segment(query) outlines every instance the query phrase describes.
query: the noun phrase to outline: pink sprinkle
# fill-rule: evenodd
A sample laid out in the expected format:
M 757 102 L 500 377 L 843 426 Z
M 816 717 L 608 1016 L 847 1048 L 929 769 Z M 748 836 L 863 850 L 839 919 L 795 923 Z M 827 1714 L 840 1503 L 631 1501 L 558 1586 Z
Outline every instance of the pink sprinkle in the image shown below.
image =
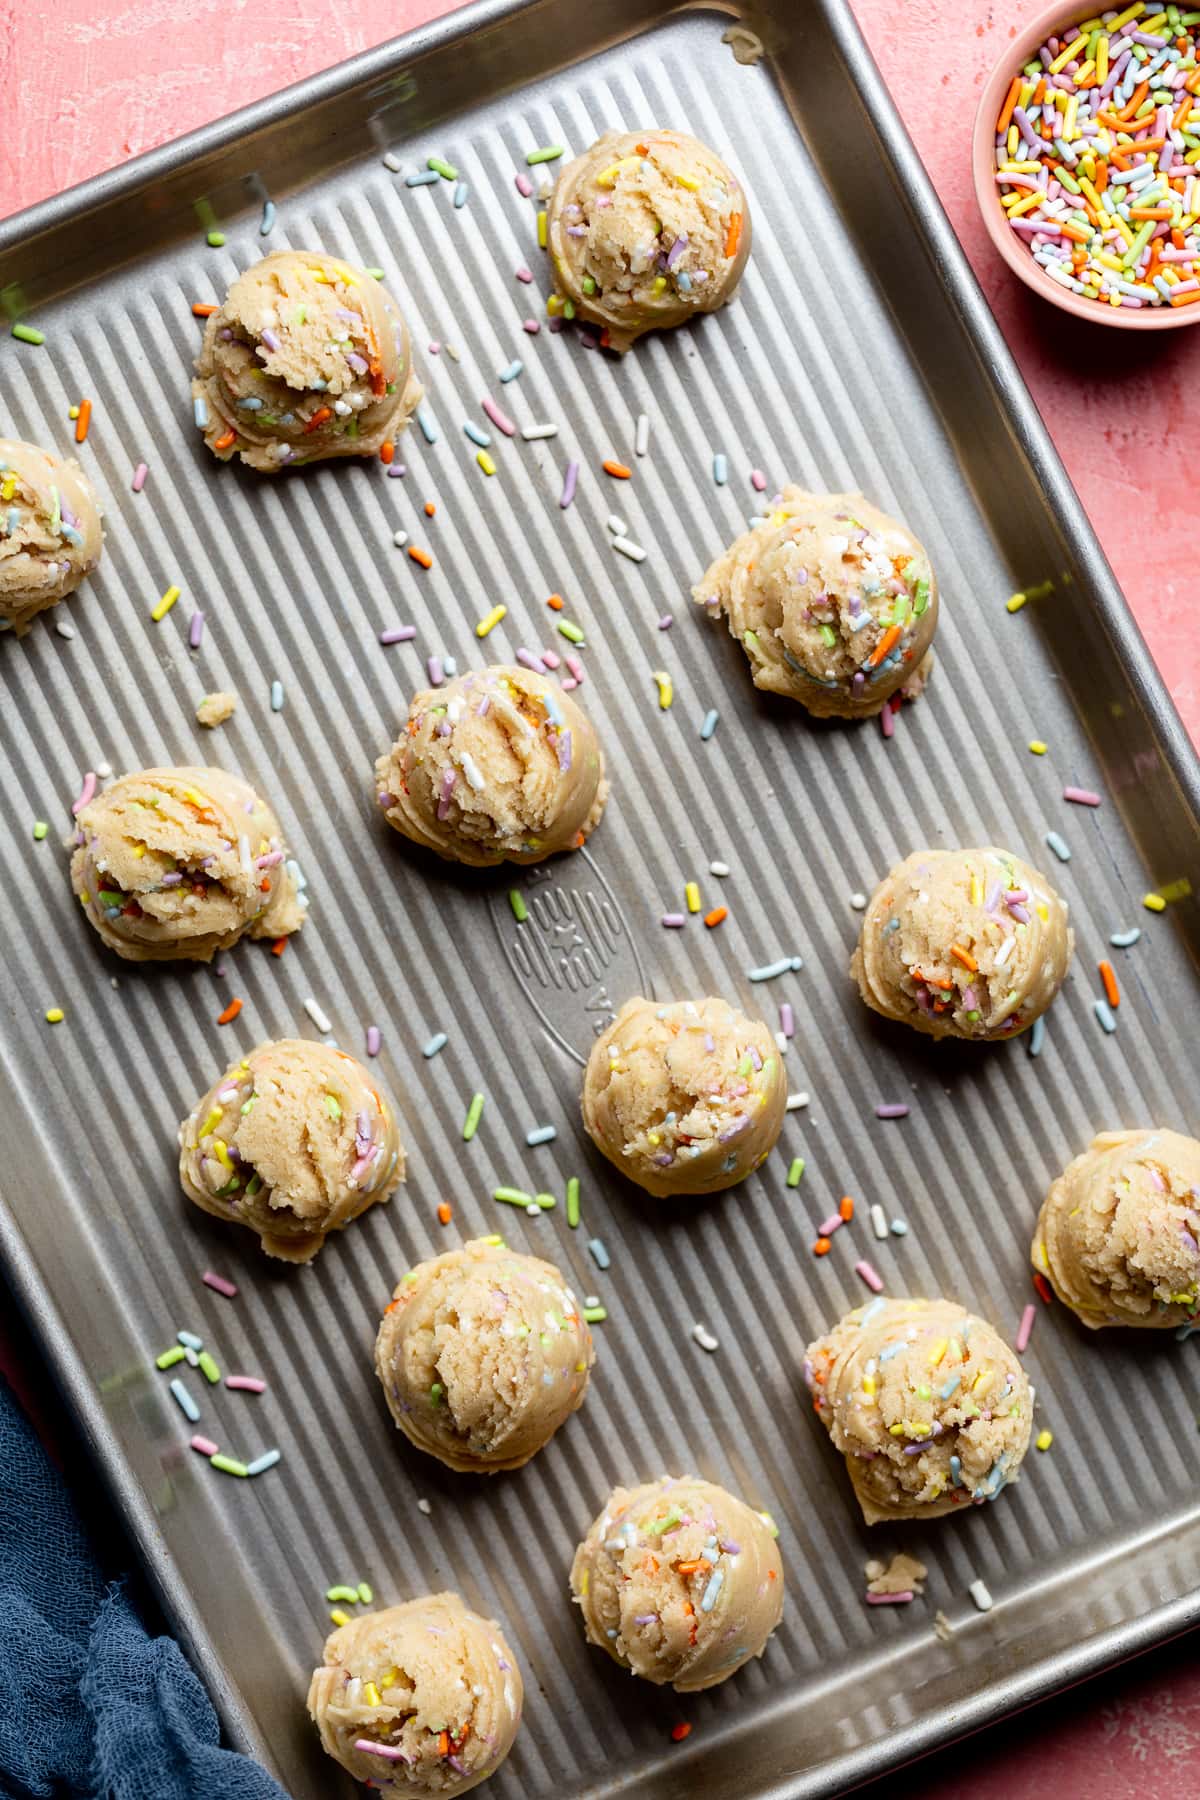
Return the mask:
M 1030 1339 L 1036 1314 L 1036 1310 L 1033 1304 L 1027 1304 L 1023 1310 L 1014 1346 L 1018 1354 L 1023 1354 L 1027 1347 Z
M 897 1593 L 877 1593 L 867 1592 L 864 1597 L 868 1605 L 887 1605 L 906 1604 L 914 1600 L 914 1592 L 910 1590 Z
M 566 664 L 577 684 L 582 685 L 585 678 L 583 665 L 579 658 L 572 654 L 566 654 L 565 659 Z
M 197 1434 L 190 1439 L 190 1447 L 207 1458 L 219 1453 L 219 1446 L 207 1438 Z
M 259 1378 L 241 1375 L 233 1375 L 225 1378 L 224 1384 L 226 1388 L 235 1391 L 243 1391 L 260 1394 L 266 1390 L 266 1382 Z
M 404 1751 L 398 1747 L 375 1742 L 374 1740 L 360 1739 L 355 1741 L 354 1748 L 358 1751 L 379 1756 L 388 1760 L 395 1761 L 411 1762 L 412 1758 Z
M 893 715 L 889 704 L 885 703 L 879 715 L 882 734 L 884 738 L 889 740 L 893 737 L 895 728 Z
M 751 471 L 750 477 L 751 483 L 755 490 L 761 493 L 766 490 L 767 482 L 765 474 L 761 470 L 755 469 Z
M 379 635 L 379 643 L 385 646 L 408 641 L 416 637 L 416 628 L 412 626 L 400 626 L 383 631 Z
M 673 623 L 673 615 L 667 614 L 659 618 L 657 623 L 657 627 L 661 632 L 670 629 Z
M 561 659 L 557 652 L 552 649 L 542 649 L 539 653 L 542 661 L 546 667 L 552 670 L 557 670 L 561 663 Z
M 505 435 L 511 437 L 515 435 L 516 428 L 514 424 L 487 395 L 481 401 L 482 409 L 497 428 Z
M 669 929 L 682 929 L 686 923 L 685 915 L 681 913 L 665 913 L 661 918 L 662 926 Z
M 564 692 L 570 692 L 577 688 L 579 684 L 577 680 L 571 677 L 563 678 L 561 685 Z
M 441 347 L 440 341 L 433 340 L 428 343 L 428 352 L 433 355 L 439 355 Z
M 433 655 L 427 661 L 427 676 L 431 686 L 436 688 L 441 686 L 445 680 L 443 664 L 440 657 Z
M 199 649 L 204 632 L 205 618 L 203 611 L 197 610 L 192 614 L 189 626 L 188 640 L 190 648 Z
M 72 813 L 77 816 L 91 800 L 96 792 L 97 778 L 95 772 L 89 770 L 85 775 L 80 793 L 78 797 L 72 806 Z
M 530 284 L 533 280 L 533 276 L 532 272 L 528 267 L 522 266 L 515 270 L 515 278 L 520 282 L 524 284 Z
M 1066 786 L 1063 790 L 1063 798 L 1067 801 L 1086 806 L 1097 807 L 1102 803 L 1102 796 L 1094 791 L 1072 786 Z
M 780 1030 L 785 1037 L 792 1038 L 795 1033 L 795 1022 L 793 1008 L 788 1002 L 782 1002 L 779 1011 Z
M 533 190 L 531 179 L 522 172 L 517 174 L 514 179 L 517 191 L 524 197 L 529 197 Z
M 202 1275 L 202 1283 L 227 1298 L 235 1298 L 238 1293 L 237 1285 L 228 1279 L 210 1270 L 206 1270 Z
M 875 1106 L 875 1116 L 880 1119 L 899 1119 L 907 1116 L 910 1110 L 907 1104 L 901 1103 L 885 1103 Z
M 376 1025 L 368 1025 L 366 1032 L 366 1052 L 369 1057 L 374 1057 L 378 1055 L 381 1044 L 381 1031 Z
M 825 1238 L 832 1236 L 845 1222 L 839 1214 L 834 1214 L 825 1219 L 818 1228 L 818 1235 Z
M 131 485 L 134 492 L 139 494 L 142 490 L 149 470 L 145 462 L 139 462 L 135 470 Z
M 872 1265 L 864 1260 L 860 1260 L 853 1266 L 856 1272 L 872 1292 L 878 1293 L 882 1291 L 884 1285 L 882 1279 Z
M 520 647 L 515 652 L 516 660 L 525 667 L 537 673 L 546 673 L 545 667 L 540 657 L 526 648 Z
M 523 328 L 529 335 L 537 335 L 540 331 L 541 327 L 539 321 L 535 319 L 527 319 L 523 321 Z

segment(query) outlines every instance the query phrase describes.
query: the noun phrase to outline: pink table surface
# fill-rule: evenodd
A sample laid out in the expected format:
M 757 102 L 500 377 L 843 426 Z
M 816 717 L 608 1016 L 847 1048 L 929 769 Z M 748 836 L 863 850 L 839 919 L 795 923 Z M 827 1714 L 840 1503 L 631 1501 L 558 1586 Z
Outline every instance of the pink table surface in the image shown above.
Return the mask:
M 992 250 L 976 215 L 969 165 L 969 137 L 977 89 L 1017 26 L 987 0 L 855 0 L 856 15 L 1108 555 L 1166 683 L 1195 740 L 1200 741 L 1200 637 L 1195 472 L 1200 438 L 1200 327 L 1151 337 L 1079 329 L 1019 286 Z M 0 217 L 448 10 L 441 0 L 361 0 L 351 9 L 305 0 L 263 10 L 224 0 L 57 0 L 51 30 L 41 8 L 11 5 L 0 14 Z M 1020 1728 L 1002 1727 L 939 1754 L 910 1776 L 931 1800 L 1192 1800 L 1200 1741 L 1200 1646 L 1194 1636 L 1024 1716 Z M 0 1329 L 0 1366 L 28 1388 L 31 1371 L 17 1367 Z

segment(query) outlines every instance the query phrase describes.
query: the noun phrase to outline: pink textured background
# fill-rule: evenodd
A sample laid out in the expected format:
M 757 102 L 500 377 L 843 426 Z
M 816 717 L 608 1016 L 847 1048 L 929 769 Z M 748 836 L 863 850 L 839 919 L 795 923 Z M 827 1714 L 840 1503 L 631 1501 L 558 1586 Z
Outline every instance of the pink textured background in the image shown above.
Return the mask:
M 856 0 L 856 14 L 1031 389 L 1184 719 L 1200 742 L 1200 633 L 1195 476 L 1200 438 L 1200 326 L 1150 338 L 1079 326 L 1025 292 L 990 249 L 976 216 L 969 166 L 969 131 L 981 78 L 1015 31 L 1010 14 L 981 0 Z M 352 8 L 299 0 L 260 10 L 240 0 L 56 0 L 51 30 L 44 9 L 0 3 L 0 217 L 451 8 L 441 0 L 361 0 Z M 932 1800 L 1193 1800 L 1200 1745 L 1200 1647 L 1192 1637 L 1025 1716 L 1019 1728 L 1002 1727 L 930 1759 L 911 1778 Z M 18 1361 L 0 1338 L 0 1368 Z

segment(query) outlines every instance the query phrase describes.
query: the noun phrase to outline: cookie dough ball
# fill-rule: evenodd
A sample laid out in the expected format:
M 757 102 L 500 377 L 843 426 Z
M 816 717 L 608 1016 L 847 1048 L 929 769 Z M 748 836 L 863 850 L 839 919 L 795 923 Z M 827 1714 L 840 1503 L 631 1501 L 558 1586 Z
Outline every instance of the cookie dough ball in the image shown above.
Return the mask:
M 71 868 L 72 884 L 88 919 L 108 947 L 127 960 L 210 960 L 216 952 L 229 948 L 242 936 L 277 939 L 301 928 L 305 908 L 286 862 L 287 852 L 275 814 L 244 780 L 214 767 L 151 768 L 120 778 L 80 809 Z
M 628 1490 L 617 1486 L 575 1553 L 570 1577 L 573 1597 L 582 1610 L 587 1638 L 634 1675 L 684 1694 L 720 1684 L 750 1659 L 761 1656 L 782 1615 L 784 1592 L 783 1570 L 772 1525 L 723 1488 L 695 1477 L 663 1478 Z
M 584 154 L 563 166 L 548 207 L 548 241 L 559 294 L 574 305 L 577 315 L 605 327 L 607 347 L 624 353 L 643 332 L 679 325 L 697 313 L 715 311 L 733 296 L 750 251 L 751 227 L 746 196 L 731 171 L 707 146 L 685 133 L 667 130 L 606 133 Z
M 408 332 L 398 309 L 382 285 L 362 269 L 319 252 L 282 251 L 263 258 L 233 282 L 221 307 L 209 317 L 192 387 L 197 422 L 212 453 L 225 462 L 235 456 L 263 473 L 331 457 L 372 456 L 404 429 L 423 394 L 413 368 Z
M 597 733 L 579 707 L 546 676 L 517 667 L 497 666 L 459 677 L 442 688 L 414 695 L 406 728 L 393 747 L 376 761 L 377 798 L 387 820 L 400 833 L 445 859 L 475 866 L 491 866 L 503 862 L 536 863 L 555 853 L 579 847 L 601 819 L 609 790 Z
M 1162 1329 L 1193 1323 L 1200 1308 L 1200 1141 L 1169 1130 L 1103 1132 L 1053 1183 L 1042 1206 L 1032 1249 L 1033 1266 L 1048 1278 L 1057 1296 L 1089 1327 L 1122 1326 Z
M 850 970 L 868 1007 L 931 1036 L 987 1040 L 1008 1038 L 1026 1028 L 1051 1005 L 1065 978 L 1075 942 L 1066 904 L 1041 873 L 1011 853 L 991 846 L 977 849 L 915 852 L 895 867 L 870 898 Z
M 180 1125 L 180 1180 L 187 1197 L 206 1211 L 255 1231 L 266 1254 L 297 1263 L 307 1262 L 319 1251 L 328 1232 L 341 1229 L 376 1202 L 386 1201 L 405 1177 L 404 1155 L 392 1111 L 362 1064 L 339 1050 L 315 1041 L 287 1039 L 263 1043 L 228 1069 Z
M 380 1326 L 375 1349 L 376 1369 L 395 1423 L 411 1442 L 455 1470 L 489 1473 L 520 1467 L 542 1448 L 584 1400 L 594 1356 L 592 1338 L 575 1295 L 552 1264 L 480 1239 L 414 1267 L 398 1284 Z
M 100 506 L 89 482 L 75 461 L 65 461 L 26 442 L 0 438 L 0 617 L 23 636 L 37 615 L 72 593 L 100 560 L 102 535 Z
M 520 1723 L 524 1689 L 517 1663 L 497 1624 L 470 1612 L 457 1594 L 441 1593 L 354 1618 L 326 1639 L 323 1665 L 313 1673 L 307 1704 L 326 1752 L 359 1781 L 373 1784 L 392 1796 L 438 1796 L 442 1800 L 468 1792 L 495 1772 L 510 1751 Z
M 592 1048 L 586 1070 L 582 1098 L 584 1126 L 603 1155 L 634 1182 L 656 1197 L 714 1193 L 739 1182 L 765 1160 L 778 1137 L 786 1110 L 786 1080 L 772 1035 L 764 1022 L 749 1019 L 720 999 L 665 1004 L 639 997 L 628 1001 Z
M 858 718 L 875 715 L 898 689 L 911 698 L 921 691 L 932 665 L 931 647 L 938 616 L 938 586 L 926 552 L 909 530 L 857 494 L 819 495 L 789 485 L 761 523 L 740 534 L 693 589 L 693 599 L 714 617 L 725 614 L 730 634 L 744 646 L 756 687 L 797 700 L 813 715 Z
M 847 1314 L 828 1334 L 808 1347 L 804 1370 L 816 1411 L 845 1460 L 866 1524 L 898 1519 L 938 1517 L 969 1504 L 992 1500 L 1016 1478 L 1030 1439 L 1032 1406 L 1030 1387 L 1016 1355 L 990 1325 L 948 1300 L 897 1300 L 880 1298 Z

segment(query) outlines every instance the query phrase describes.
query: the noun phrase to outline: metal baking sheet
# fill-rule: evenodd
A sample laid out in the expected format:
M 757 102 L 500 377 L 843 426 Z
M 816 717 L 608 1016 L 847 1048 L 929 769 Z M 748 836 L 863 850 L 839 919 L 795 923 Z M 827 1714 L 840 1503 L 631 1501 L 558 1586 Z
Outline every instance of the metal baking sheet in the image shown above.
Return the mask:
M 955 1295 L 1013 1331 L 1029 1290 L 1027 1241 L 1047 1181 L 1099 1128 L 1159 1121 L 1195 1132 L 1196 900 L 1143 914 L 1146 888 L 1197 886 L 1197 765 L 1065 477 L 844 8 L 830 0 L 717 10 L 639 0 L 477 6 L 0 226 L 0 290 L 46 331 L 42 350 L 0 339 L 0 430 L 69 449 L 68 404 L 87 393 L 96 409 L 83 457 L 108 506 L 106 560 L 82 593 L 23 641 L 0 640 L 5 758 L 4 1245 L 9 1273 L 234 1740 L 258 1750 L 299 1800 L 343 1791 L 306 1723 L 302 1695 L 327 1626 L 324 1585 L 361 1574 L 384 1602 L 448 1583 L 507 1625 L 527 1673 L 527 1720 L 495 1796 L 827 1796 L 1192 1623 L 1200 1612 L 1194 1352 L 1178 1344 L 1085 1337 L 1059 1309 L 1039 1313 L 1027 1360 L 1054 1443 L 997 1506 L 923 1530 L 865 1532 L 798 1372 L 807 1337 L 862 1298 L 848 1232 L 815 1262 L 812 1226 L 845 1191 L 906 1218 L 907 1238 L 868 1246 L 893 1293 Z M 499 598 L 510 610 L 487 655 L 549 639 L 552 590 L 587 631 L 585 703 L 605 738 L 614 792 L 587 852 L 520 877 L 532 918 L 518 933 L 505 899 L 511 875 L 469 876 L 413 856 L 374 816 L 371 773 L 433 651 L 479 661 L 474 622 Z M 687 587 L 753 509 L 750 468 L 819 488 L 860 488 L 912 524 L 931 552 L 945 595 L 933 685 L 886 745 L 876 726 L 822 726 L 753 692 L 737 647 L 688 611 Z M 411 324 L 441 441 L 407 435 L 403 482 L 366 463 L 266 482 L 212 462 L 191 427 L 187 380 L 200 331 L 190 312 L 260 253 L 260 202 L 279 205 L 271 247 L 314 245 L 383 269 Z M 755 251 L 737 304 L 620 362 L 520 324 L 548 290 L 530 203 L 512 185 L 527 148 L 651 121 L 696 130 L 742 172 L 754 203 Z M 410 1261 L 499 1226 L 608 1304 L 587 1407 L 526 1470 L 485 1483 L 451 1477 L 398 1440 L 368 1360 L 380 1307 Z M 57 839 L 84 770 L 205 758 L 242 771 L 273 799 L 309 879 L 311 922 L 280 961 L 246 944 L 227 973 L 109 960 L 74 908 Z M 294 1272 L 184 1206 L 174 1171 L 175 1123 L 230 1053 L 268 1035 L 310 1032 L 303 998 L 315 994 L 352 1051 L 375 1020 L 411 1155 L 408 1188 Z M 790 1581 L 785 1623 L 762 1663 L 687 1703 L 631 1682 L 585 1645 L 564 1581 L 572 1545 L 613 1481 L 697 1468 L 775 1513 Z M 1074 913 L 1079 953 L 1036 1063 L 1021 1042 L 969 1055 L 886 1027 L 861 1007 L 845 972 L 858 918 L 847 902 L 912 847 L 995 840 L 1051 867 Z M 577 1121 L 581 1055 L 609 1009 L 639 987 L 797 1009 L 788 1085 L 812 1093 L 764 1170 L 726 1198 L 693 1206 L 648 1205 L 592 1155 Z M 151 1359 L 184 1324 L 271 1384 L 262 1400 L 206 1394 L 204 1424 L 225 1444 L 280 1444 L 280 1468 L 248 1485 L 221 1479 L 197 1456 Z M 503 395 L 517 421 L 556 420 L 554 440 L 498 442 L 499 475 L 484 481 L 460 427 L 515 354 L 526 371 Z M 863 1560 L 904 1543 L 930 1562 L 928 1597 L 903 1611 L 863 1606 Z M 556 1188 L 582 1174 L 586 1232 L 495 1207 L 497 1181 Z M 714 903 L 713 857 L 729 862 L 723 928 L 662 932 L 657 919 L 694 876 Z M 1144 938 L 1118 961 L 1124 995 L 1115 1037 L 1093 1019 L 1094 968 L 1112 930 L 1134 922 Z M 407 187 L 380 163 L 388 148 L 412 171 L 433 151 L 457 163 L 472 194 Z M 237 719 L 211 737 L 191 723 L 198 696 L 220 686 L 241 694 Z M 615 506 L 650 553 L 639 567 L 613 554 L 604 521 Z M 744 972 L 788 950 L 805 968 L 765 989 Z M 741 21 L 763 41 L 761 60 L 739 64 L 721 34 Z M 427 574 L 391 547 L 400 526 L 435 553 Z M 488 1094 L 482 1131 L 464 1147 L 460 1121 L 476 1088 Z M 1063 806 L 1064 781 L 1103 789 L 1097 812 Z M 418 626 L 414 645 L 382 651 L 377 632 L 400 619 Z M 209 1265 L 241 1284 L 233 1304 L 198 1284 Z M 567 457 L 583 464 L 575 506 L 557 504 Z M 169 582 L 185 597 L 160 626 L 147 614 Z M 1013 618 L 1005 596 L 1043 582 L 1053 589 Z M 636 463 L 619 489 L 598 472 L 612 453 Z M 674 675 L 674 708 L 658 712 L 652 671 Z M 525 1129 L 554 1121 L 557 1143 L 528 1153 Z M 192 606 L 210 621 L 198 655 L 186 648 Z M 902 1124 L 875 1120 L 879 1099 L 912 1104 Z M 982 1617 L 965 1592 L 980 1575 L 996 1600 Z M 589 1231 L 613 1252 L 606 1275 L 586 1255 Z M 653 422 L 648 455 L 632 457 L 639 412 Z M 1046 830 L 1068 837 L 1072 862 L 1053 865 Z M 233 1027 L 214 1022 L 232 992 L 246 1003 Z M 431 1064 L 419 1046 L 437 1028 L 450 1042 Z M 793 1153 L 808 1160 L 798 1191 L 782 1180 Z M 721 1340 L 709 1356 L 690 1337 L 699 1320 Z M 730 485 L 713 486 L 713 451 L 729 456 Z

